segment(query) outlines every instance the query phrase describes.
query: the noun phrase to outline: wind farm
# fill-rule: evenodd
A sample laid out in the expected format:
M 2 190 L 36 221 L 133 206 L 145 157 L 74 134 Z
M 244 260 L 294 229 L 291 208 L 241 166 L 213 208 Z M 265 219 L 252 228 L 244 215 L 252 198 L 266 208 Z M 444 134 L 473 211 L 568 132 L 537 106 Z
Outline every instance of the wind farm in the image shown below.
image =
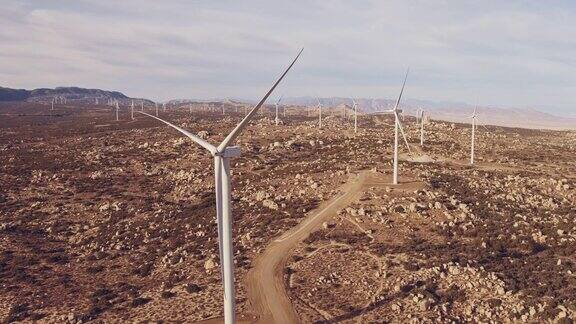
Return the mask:
M 542 14 L 547 24 L 565 22 L 544 9 L 528 13 L 509 3 L 498 16 L 452 1 L 438 13 L 426 4 L 307 4 L 308 15 L 295 4 L 212 3 L 155 5 L 142 1 L 136 21 L 124 22 L 136 14 L 129 3 L 113 5 L 105 0 L 98 4 L 16 4 L 2 7 L 10 13 L 0 18 L 7 31 L 20 31 L 24 45 L 0 33 L 6 46 L 0 72 L 10 87 L 0 87 L 0 323 L 8 323 L 310 323 L 574 323 L 576 316 L 576 117 L 569 110 L 570 58 L 548 29 L 532 25 Z M 542 39 L 556 51 L 540 53 L 534 45 Z M 520 32 L 530 25 L 530 38 L 529 43 Z M 89 89 L 61 84 L 93 85 Z M 503 45 L 512 52 L 499 52 Z

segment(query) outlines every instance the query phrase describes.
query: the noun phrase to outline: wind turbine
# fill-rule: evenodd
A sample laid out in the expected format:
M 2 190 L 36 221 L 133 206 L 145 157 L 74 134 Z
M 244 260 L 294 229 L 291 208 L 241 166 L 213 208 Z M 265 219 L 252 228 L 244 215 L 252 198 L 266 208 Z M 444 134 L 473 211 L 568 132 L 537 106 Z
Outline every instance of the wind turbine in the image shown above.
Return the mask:
M 115 103 L 115 109 L 116 121 L 120 120 L 119 119 L 119 105 L 117 100 Z
M 423 147 L 424 141 L 424 121 L 425 123 L 424 115 L 425 111 L 422 109 L 421 108 L 419 112 L 420 116 L 420 143 L 421 147 Z
M 166 110 L 166 103 L 161 104 L 163 105 L 163 112 L 167 111 Z
M 395 131 L 394 146 L 393 169 L 393 183 L 394 185 L 398 184 L 398 149 L 399 135 L 399 131 L 401 132 L 405 143 L 407 147 L 410 155 L 411 154 L 411 150 L 406 138 L 400 119 L 399 114 L 403 110 L 398 109 L 403 93 L 409 71 L 409 68 L 406 73 L 400 93 L 395 105 L 393 109 L 381 112 L 382 113 L 393 113 L 395 118 Z
M 134 100 L 132 100 L 131 105 L 131 120 L 134 120 Z
M 474 163 L 474 159 L 475 139 L 475 135 L 476 121 L 477 115 L 476 113 L 477 107 L 475 107 L 473 113 L 469 118 L 472 118 L 472 122 L 471 123 L 472 127 L 471 134 L 471 145 L 470 164 L 473 165 Z
M 319 98 L 317 97 L 318 106 L 319 114 L 319 127 L 321 130 L 322 126 L 322 104 L 320 102 Z
M 230 158 L 240 156 L 240 147 L 230 145 L 255 116 L 258 111 L 277 86 L 289 71 L 298 59 L 304 49 L 302 48 L 296 57 L 256 106 L 252 109 L 222 142 L 216 147 L 198 136 L 155 116 L 142 112 L 141 113 L 164 123 L 182 133 L 214 155 L 216 205 L 220 258 L 222 265 L 222 273 L 224 289 L 224 322 L 227 324 L 235 323 L 235 297 L 234 282 L 233 243 L 232 233 L 231 194 Z
M 416 120 L 417 126 L 420 122 L 420 116 L 423 112 L 423 109 L 419 108 L 417 108 L 416 113 Z
M 354 99 L 352 99 L 354 112 L 354 133 L 357 133 L 357 104 Z
M 53 96 L 51 104 L 51 109 L 53 112 L 54 108 L 54 105 L 55 99 Z
M 278 106 L 283 97 L 282 95 L 277 101 L 275 104 L 275 122 L 277 126 L 279 123 L 279 106 Z
M 145 111 L 144 110 L 144 102 L 142 99 L 141 104 L 141 112 Z
M 155 112 L 157 117 L 158 115 L 158 110 L 159 106 L 158 108 L 158 103 L 155 103 Z

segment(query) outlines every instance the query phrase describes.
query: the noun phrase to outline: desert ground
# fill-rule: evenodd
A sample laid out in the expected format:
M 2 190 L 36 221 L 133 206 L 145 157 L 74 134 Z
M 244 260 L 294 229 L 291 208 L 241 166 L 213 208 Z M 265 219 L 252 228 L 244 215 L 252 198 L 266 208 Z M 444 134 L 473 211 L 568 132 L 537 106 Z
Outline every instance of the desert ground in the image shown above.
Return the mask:
M 238 320 L 248 323 L 295 322 L 309 323 L 554 322 L 572 323 L 576 316 L 576 131 L 531 130 L 490 126 L 477 128 L 476 165 L 469 166 L 470 125 L 429 120 L 425 125 L 425 142 L 422 148 L 415 118 L 406 116 L 404 123 L 412 152 L 401 146 L 400 185 L 391 185 L 393 129 L 393 116 L 360 115 L 358 133 L 353 132 L 353 120 L 337 111 L 326 111 L 322 129 L 318 128 L 316 112 L 290 106 L 280 125 L 275 125 L 270 106 L 266 108 L 237 140 L 243 154 L 232 161 L 235 267 Z M 220 322 L 222 314 L 222 296 L 215 216 L 213 159 L 204 149 L 156 120 L 137 113 L 132 121 L 127 107 L 122 107 L 118 122 L 109 106 L 58 105 L 54 111 L 39 103 L 1 103 L 0 114 L 0 322 L 94 323 L 151 322 Z M 245 113 L 229 106 L 226 113 L 195 108 L 160 110 L 160 116 L 214 143 L 221 141 Z

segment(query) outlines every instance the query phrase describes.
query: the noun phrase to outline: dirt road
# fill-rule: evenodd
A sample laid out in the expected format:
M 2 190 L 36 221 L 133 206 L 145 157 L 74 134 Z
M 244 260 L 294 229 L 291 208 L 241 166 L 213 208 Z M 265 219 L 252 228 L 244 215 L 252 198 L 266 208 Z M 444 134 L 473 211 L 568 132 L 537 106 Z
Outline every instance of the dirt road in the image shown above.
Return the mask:
M 321 226 L 324 221 L 336 215 L 337 211 L 349 205 L 359 199 L 364 190 L 370 187 L 390 184 L 390 179 L 384 179 L 375 173 L 367 171 L 363 171 L 352 177 L 349 181 L 338 190 L 342 193 L 323 204 L 313 212 L 297 226 L 271 242 L 255 261 L 254 266 L 247 275 L 246 284 L 248 296 L 255 311 L 259 316 L 258 323 L 298 323 L 299 319 L 286 292 L 283 277 L 284 267 L 291 252 L 299 242 L 306 238 L 309 234 Z M 407 182 L 393 187 L 402 190 L 415 190 L 423 185 L 419 182 Z
M 297 323 L 299 320 L 286 293 L 283 278 L 283 269 L 292 249 L 313 230 L 319 227 L 328 217 L 332 216 L 339 210 L 359 198 L 367 178 L 367 172 L 361 172 L 339 189 L 342 193 L 321 206 L 300 224 L 273 241 L 255 261 L 254 266 L 248 274 L 247 283 L 248 296 L 259 318 L 259 323 Z

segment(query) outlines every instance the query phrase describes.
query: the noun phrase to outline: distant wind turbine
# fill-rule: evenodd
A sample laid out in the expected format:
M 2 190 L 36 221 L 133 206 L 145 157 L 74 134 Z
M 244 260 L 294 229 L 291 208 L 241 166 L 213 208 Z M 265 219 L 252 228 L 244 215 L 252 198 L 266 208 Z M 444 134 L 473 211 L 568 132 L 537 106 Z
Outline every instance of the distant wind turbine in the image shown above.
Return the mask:
M 476 112 L 477 108 L 475 107 L 472 115 L 468 117 L 472 119 L 471 124 L 472 127 L 471 132 L 471 147 L 470 160 L 470 164 L 473 165 L 474 164 L 475 142 L 475 136 L 476 120 L 477 116 Z
M 393 113 L 395 118 L 395 128 L 394 147 L 393 170 L 393 183 L 394 185 L 398 184 L 398 149 L 399 135 L 399 131 L 401 132 L 405 143 L 407 147 L 410 155 L 411 154 L 411 150 L 406 138 L 399 115 L 403 110 L 398 109 L 400 104 L 409 71 L 409 68 L 406 73 L 405 77 L 399 96 L 393 109 L 387 111 L 379 112 L 377 113 Z
M 422 108 L 419 113 L 420 115 L 420 144 L 422 148 L 424 144 L 424 124 L 425 120 L 424 115 L 425 112 Z
M 322 105 L 318 97 L 317 98 L 318 105 L 319 117 L 319 127 L 321 130 L 322 126 Z
M 357 133 L 357 104 L 355 100 L 353 99 L 352 98 L 354 113 L 354 133 Z
M 120 120 L 119 119 L 119 105 L 117 100 L 115 103 L 115 109 L 116 121 Z
M 277 101 L 275 104 L 275 124 L 278 125 L 279 123 L 279 104 L 281 101 L 283 97 L 282 95 Z
M 224 289 L 224 324 L 230 324 L 235 322 L 235 301 L 233 252 L 231 194 L 230 158 L 240 156 L 240 147 L 230 145 L 255 116 L 260 108 L 292 67 L 300 56 L 303 50 L 303 48 L 288 67 L 260 101 L 242 120 L 217 147 L 211 144 L 202 138 L 164 120 L 149 114 L 142 112 L 141 113 L 164 123 L 182 133 L 207 150 L 214 156 L 215 180 L 216 205 L 220 258 L 222 265 L 222 273 Z

